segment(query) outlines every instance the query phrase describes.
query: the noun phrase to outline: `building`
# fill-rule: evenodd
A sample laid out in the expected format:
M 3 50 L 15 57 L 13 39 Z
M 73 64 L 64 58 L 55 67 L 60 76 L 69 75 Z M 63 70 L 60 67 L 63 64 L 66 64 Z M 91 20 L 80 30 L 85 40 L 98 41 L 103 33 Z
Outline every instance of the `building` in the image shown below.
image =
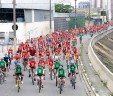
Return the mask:
M 90 2 L 80 2 L 78 5 L 79 9 L 80 8 L 88 9 L 90 6 Z
M 107 15 L 107 18 L 110 22 L 111 18 L 111 12 L 113 8 L 111 7 L 113 6 L 111 2 L 113 2 L 113 0 L 91 0 L 91 8 L 94 8 L 101 11 L 106 11 Z
M 20 0 L 16 0 L 16 19 L 18 27 L 17 34 L 17 40 L 18 42 L 25 41 L 25 39 L 29 39 L 29 37 L 37 37 L 41 35 L 45 35 L 50 33 L 50 0 Z M 13 32 L 12 28 L 13 22 L 13 0 L 0 0 L 0 31 L 1 35 L 0 36 L 1 39 L 4 39 L 4 36 L 8 36 L 9 39 L 2 40 L 0 41 L 5 41 L 6 43 L 12 40 L 13 40 Z M 54 5 L 57 3 L 66 3 L 70 4 L 71 1 L 69 0 L 51 0 L 52 1 L 51 8 L 52 9 L 51 13 L 52 21 L 52 31 L 54 31 L 54 21 L 53 17 Z
M 111 0 L 111 18 L 113 21 L 113 0 Z

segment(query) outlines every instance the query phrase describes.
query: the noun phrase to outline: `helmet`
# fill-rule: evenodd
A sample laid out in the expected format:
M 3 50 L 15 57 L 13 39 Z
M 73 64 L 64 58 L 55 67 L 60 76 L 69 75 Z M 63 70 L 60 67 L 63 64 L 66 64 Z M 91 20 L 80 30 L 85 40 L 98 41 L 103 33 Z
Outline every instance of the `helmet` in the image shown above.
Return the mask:
M 75 63 L 74 60 L 71 60 L 71 64 L 74 64 Z

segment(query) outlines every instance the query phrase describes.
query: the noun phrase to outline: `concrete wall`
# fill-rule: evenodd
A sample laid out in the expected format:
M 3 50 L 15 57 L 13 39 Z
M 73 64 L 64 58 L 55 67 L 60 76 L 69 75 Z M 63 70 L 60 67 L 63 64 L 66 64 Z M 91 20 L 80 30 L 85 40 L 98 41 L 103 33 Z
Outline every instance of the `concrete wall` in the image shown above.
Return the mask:
M 50 30 L 49 23 L 50 25 L 49 21 L 46 21 L 42 22 L 38 22 L 30 23 L 26 23 L 25 28 L 26 35 L 26 39 L 29 39 L 29 34 L 31 38 L 38 37 L 41 35 L 45 36 L 45 35 L 50 33 Z M 53 33 L 54 29 L 54 22 L 52 22 L 52 29 L 53 27 L 52 31 Z
M 91 63 L 93 66 L 95 70 L 103 81 L 107 83 L 107 86 L 110 91 L 113 92 L 113 73 L 110 71 L 109 70 L 99 59 L 95 53 L 93 49 L 93 46 L 95 43 L 106 35 L 112 32 L 113 32 L 113 28 L 109 29 L 111 30 L 103 31 L 105 32 L 101 33 L 98 35 L 92 38 L 92 39 L 88 47 L 88 52 L 89 58 L 91 62 Z
M 24 32 L 25 34 L 25 29 L 24 28 L 25 24 L 23 23 L 17 23 L 18 27 L 17 34 L 17 40 L 20 41 L 25 41 L 25 35 Z M 13 23 L 0 23 L 0 32 L 5 32 L 6 33 L 13 32 L 12 27 Z M 8 38 L 7 36 L 5 40 Z
M 43 35 L 49 34 L 50 30 L 49 23 L 50 25 L 49 21 L 42 21 L 44 22 L 40 22 L 28 23 L 17 23 L 18 27 L 17 34 L 17 41 L 19 42 L 26 41 L 24 40 L 29 39 L 29 34 L 30 32 L 30 36 L 31 38 L 38 37 L 41 35 L 45 36 Z M 7 32 L 5 33 L 13 32 L 12 27 L 13 23 L 0 23 L 0 32 Z M 52 22 L 52 29 L 53 27 L 52 31 L 53 33 L 54 29 L 54 22 Z M 7 36 L 6 39 L 8 38 Z

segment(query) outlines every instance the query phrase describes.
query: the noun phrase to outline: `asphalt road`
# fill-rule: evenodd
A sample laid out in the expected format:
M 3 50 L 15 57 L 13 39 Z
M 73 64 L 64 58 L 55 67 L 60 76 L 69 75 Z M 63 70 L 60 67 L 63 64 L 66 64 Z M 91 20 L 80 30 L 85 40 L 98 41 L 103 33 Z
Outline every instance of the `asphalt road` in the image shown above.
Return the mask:
M 87 96 L 86 93 L 84 86 L 84 85 L 81 80 L 79 76 L 80 75 L 77 75 L 76 86 L 75 90 L 73 89 L 71 85 L 68 76 L 66 79 L 66 83 L 63 91 L 62 94 L 59 94 L 59 90 L 55 85 L 55 80 L 50 80 L 49 73 L 48 75 L 48 70 L 47 68 L 46 76 L 46 80 L 44 80 L 43 85 L 44 83 L 44 87 L 41 91 L 41 93 L 38 92 L 38 89 L 36 85 L 36 81 L 34 86 L 33 84 L 32 86 L 31 78 L 28 77 L 28 71 L 25 71 L 24 73 L 25 77 L 24 75 L 24 81 L 23 79 L 24 83 L 21 86 L 20 93 L 17 92 L 17 88 L 15 86 L 15 80 L 13 76 L 14 71 L 13 68 L 14 68 L 12 64 L 11 68 L 10 72 L 9 72 L 7 77 L 7 81 L 1 85 L 0 86 L 0 96 Z M 89 39 L 90 37 L 91 36 L 87 35 L 83 37 L 83 41 L 85 41 Z M 65 61 L 62 60 L 62 63 L 66 69 L 66 65 Z M 78 42 L 78 46 L 80 45 Z

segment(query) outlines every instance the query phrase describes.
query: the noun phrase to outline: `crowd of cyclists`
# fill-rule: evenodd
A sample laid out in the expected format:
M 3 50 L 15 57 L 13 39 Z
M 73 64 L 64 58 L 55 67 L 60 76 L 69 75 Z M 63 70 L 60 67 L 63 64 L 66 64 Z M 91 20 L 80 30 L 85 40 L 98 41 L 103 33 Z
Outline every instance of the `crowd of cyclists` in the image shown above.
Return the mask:
M 65 80 L 68 75 L 71 82 L 73 73 L 76 81 L 76 76 L 79 71 L 78 68 L 78 63 L 79 55 L 77 46 L 78 42 L 77 36 L 79 36 L 80 42 L 81 44 L 83 35 L 88 33 L 89 31 L 92 32 L 102 31 L 104 29 L 108 28 L 110 24 L 109 23 L 105 23 L 105 24 L 97 26 L 92 26 L 88 29 L 87 27 L 79 28 L 72 30 L 70 30 L 65 32 L 61 32 L 57 31 L 52 33 L 52 34 L 44 36 L 45 37 L 41 36 L 37 38 L 32 38 L 32 39 L 25 42 L 22 42 L 18 47 L 16 54 L 13 54 L 13 49 L 12 47 L 8 48 L 8 51 L 2 59 L 1 57 L 0 64 L 0 72 L 2 72 L 4 76 L 5 79 L 4 80 L 6 81 L 7 74 L 10 70 L 10 67 L 14 67 L 14 73 L 16 86 L 17 86 L 17 82 L 18 76 L 21 76 L 21 83 L 23 84 L 24 71 L 26 71 L 28 70 L 29 77 L 33 76 L 34 77 L 34 81 L 37 81 L 37 87 L 39 84 L 40 79 L 42 84 L 41 86 L 42 88 L 44 87 L 43 82 L 45 80 L 46 76 L 46 74 L 50 74 L 54 75 L 54 79 L 57 78 L 57 82 L 59 86 L 62 77 L 63 84 L 65 87 Z M 62 63 L 63 59 L 65 62 L 65 64 Z M 67 68 L 63 67 L 66 65 Z M 67 75 L 66 74 L 67 72 L 69 74 Z M 48 70 L 50 71 L 45 71 Z M 50 73 L 47 73 L 48 72 Z M 51 79 L 52 81 L 52 78 Z

